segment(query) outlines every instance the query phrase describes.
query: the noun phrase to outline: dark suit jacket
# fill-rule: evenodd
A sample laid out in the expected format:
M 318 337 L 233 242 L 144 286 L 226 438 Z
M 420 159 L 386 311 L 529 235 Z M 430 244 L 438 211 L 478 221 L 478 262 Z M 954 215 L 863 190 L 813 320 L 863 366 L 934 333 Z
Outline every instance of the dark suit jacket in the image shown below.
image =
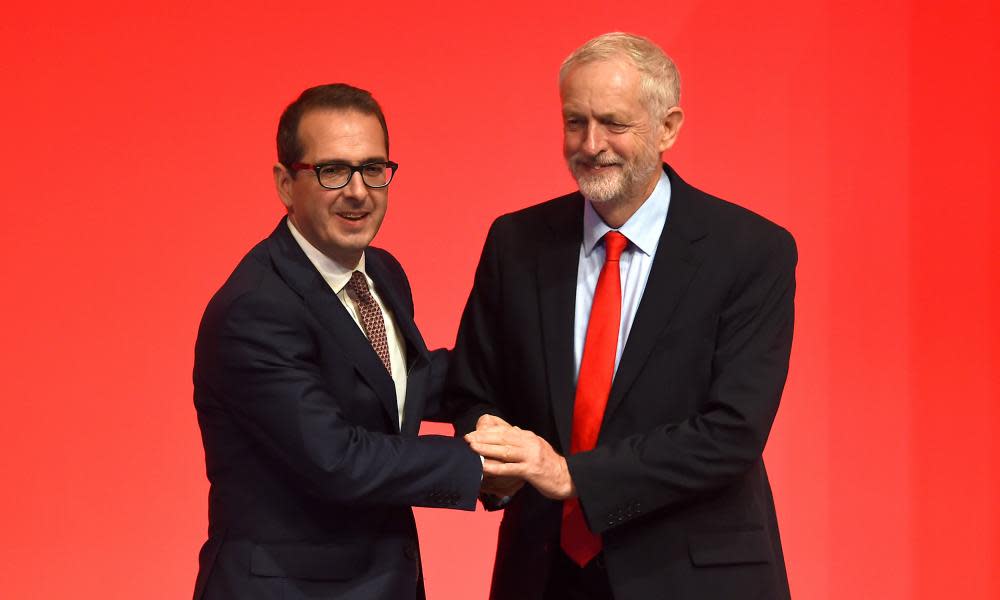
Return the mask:
M 669 210 L 647 284 L 614 380 L 596 449 L 567 458 L 590 529 L 602 535 L 608 576 L 617 600 L 660 598 L 675 600 L 781 599 L 790 596 L 772 497 L 761 456 L 785 382 L 792 336 L 796 249 L 790 233 L 757 215 L 692 188 L 665 166 L 673 190 Z M 478 416 L 490 411 L 543 436 L 563 455 L 569 450 L 574 394 L 573 332 L 576 277 L 582 234 L 583 197 L 575 193 L 497 219 L 488 235 L 454 351 L 447 391 L 464 414 L 455 425 L 458 434 L 473 429 Z M 559 550 L 560 506 L 526 485 L 507 507 L 502 521 L 491 598 L 525 600 L 541 597 L 553 553 Z
M 403 269 L 388 252 L 374 248 L 366 249 L 366 269 L 393 315 L 407 345 L 408 377 L 404 417 L 400 432 L 394 384 L 358 325 L 301 250 L 282 219 L 272 235 L 252 249 L 208 305 L 199 332 L 195 353 L 194 392 L 210 483 L 208 540 L 201 551 L 195 598 L 215 599 L 298 598 L 422 598 L 416 531 L 410 505 L 474 509 L 481 476 L 481 460 L 460 440 L 439 436 L 416 436 L 422 416 L 437 410 L 447 362 L 446 352 L 429 353 L 414 323 L 412 297 Z

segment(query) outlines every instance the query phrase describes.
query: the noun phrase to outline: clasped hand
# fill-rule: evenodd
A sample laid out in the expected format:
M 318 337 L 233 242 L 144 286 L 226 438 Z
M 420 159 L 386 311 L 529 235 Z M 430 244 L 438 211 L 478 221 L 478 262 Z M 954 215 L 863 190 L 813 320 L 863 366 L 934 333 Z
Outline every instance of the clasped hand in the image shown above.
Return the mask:
M 520 429 L 493 415 L 482 415 L 477 422 L 476 431 L 466 435 L 465 439 L 473 450 L 484 458 L 482 491 L 496 496 L 512 496 L 527 482 L 546 498 L 560 500 L 575 497 L 576 493 L 565 458 L 554 451 L 548 442 L 530 431 Z

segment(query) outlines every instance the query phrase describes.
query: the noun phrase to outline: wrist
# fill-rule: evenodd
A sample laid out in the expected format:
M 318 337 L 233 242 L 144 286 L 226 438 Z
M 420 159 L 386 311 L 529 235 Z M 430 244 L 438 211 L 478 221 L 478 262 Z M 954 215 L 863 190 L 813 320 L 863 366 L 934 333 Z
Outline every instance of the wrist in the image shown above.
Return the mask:
M 578 494 L 568 467 L 568 463 L 565 457 L 560 457 L 562 473 L 564 474 L 564 483 L 561 490 L 563 498 L 564 499 L 576 498 Z

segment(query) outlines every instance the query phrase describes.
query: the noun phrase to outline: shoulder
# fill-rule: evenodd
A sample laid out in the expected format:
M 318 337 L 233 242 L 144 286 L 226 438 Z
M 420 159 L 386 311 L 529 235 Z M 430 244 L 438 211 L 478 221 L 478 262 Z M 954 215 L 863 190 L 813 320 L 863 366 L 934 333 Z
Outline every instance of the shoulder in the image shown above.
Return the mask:
M 502 215 L 494 220 L 487 235 L 484 250 L 488 253 L 494 252 L 518 260 L 531 256 L 548 247 L 557 246 L 567 243 L 578 243 L 582 232 L 584 199 L 576 192 Z
M 400 262 L 387 250 L 369 245 L 365 252 L 366 267 L 369 275 L 378 281 L 378 284 L 387 285 L 398 294 L 399 298 L 403 300 L 412 314 L 413 309 L 412 292 L 408 279 Z
M 227 324 L 234 319 L 252 319 L 259 315 L 260 319 L 279 318 L 294 313 L 296 308 L 302 304 L 302 300 L 276 273 L 267 249 L 267 240 L 259 243 L 245 255 L 227 279 L 209 301 L 204 313 L 199 330 L 199 338 L 220 334 Z
M 393 286 L 403 289 L 409 294 L 410 288 L 406 274 L 401 264 L 391 253 L 384 249 L 372 246 L 365 249 L 365 255 L 366 265 L 370 275 L 374 272 L 378 272 L 388 278 Z
M 366 258 L 366 262 L 376 262 L 387 271 L 394 276 L 405 278 L 405 272 L 400 262 L 387 250 L 374 246 L 370 246 L 365 249 Z
M 776 253 L 787 255 L 793 260 L 797 253 L 794 237 L 787 229 L 765 217 L 739 204 L 725 200 L 683 183 L 683 196 L 676 198 L 690 204 L 690 212 L 707 234 L 713 245 L 723 252 L 738 256 L 772 255 Z
M 517 231 L 521 232 L 538 230 L 542 231 L 546 228 L 557 227 L 576 216 L 582 216 L 583 204 L 583 199 L 579 192 L 574 192 L 569 194 L 508 213 L 496 218 L 491 229 L 504 232 Z

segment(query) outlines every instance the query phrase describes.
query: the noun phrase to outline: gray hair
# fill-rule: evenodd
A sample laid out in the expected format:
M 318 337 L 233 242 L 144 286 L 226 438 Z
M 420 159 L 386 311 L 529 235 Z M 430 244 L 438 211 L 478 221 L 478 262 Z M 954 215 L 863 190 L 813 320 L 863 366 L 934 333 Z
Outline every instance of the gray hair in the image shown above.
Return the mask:
M 663 118 L 669 108 L 678 105 L 680 98 L 680 75 L 673 61 L 654 43 L 645 37 L 621 32 L 613 32 L 601 35 L 588 41 L 567 57 L 560 67 L 558 82 L 562 83 L 572 68 L 586 63 L 624 58 L 631 62 L 640 73 L 640 89 L 651 115 L 657 119 Z

